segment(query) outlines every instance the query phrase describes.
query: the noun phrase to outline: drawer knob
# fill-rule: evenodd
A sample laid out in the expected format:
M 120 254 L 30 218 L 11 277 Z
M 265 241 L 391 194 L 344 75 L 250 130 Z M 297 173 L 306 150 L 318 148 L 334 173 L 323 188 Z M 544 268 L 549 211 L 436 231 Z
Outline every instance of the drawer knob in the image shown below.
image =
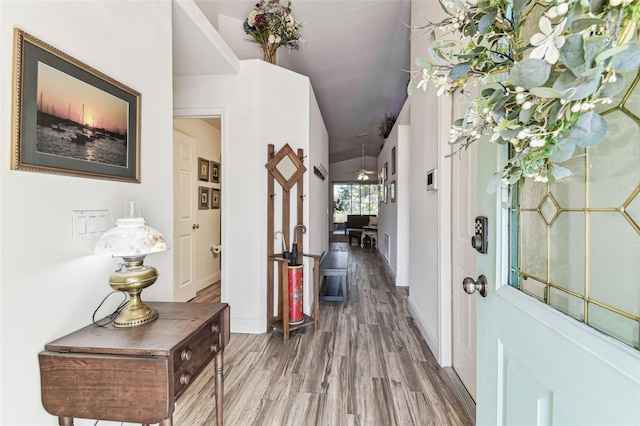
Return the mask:
M 213 324 L 212 323 L 211 330 L 214 333 L 218 333 L 219 331 L 219 327 L 217 323 Z
M 210 346 L 210 351 L 215 353 L 219 351 L 220 347 L 218 343 L 212 343 Z
M 181 360 L 186 361 L 190 360 L 192 356 L 192 351 L 189 349 L 183 349 L 181 353 Z
M 180 384 L 185 385 L 186 385 L 190 382 L 191 376 L 191 375 L 187 373 L 183 373 L 180 377 Z

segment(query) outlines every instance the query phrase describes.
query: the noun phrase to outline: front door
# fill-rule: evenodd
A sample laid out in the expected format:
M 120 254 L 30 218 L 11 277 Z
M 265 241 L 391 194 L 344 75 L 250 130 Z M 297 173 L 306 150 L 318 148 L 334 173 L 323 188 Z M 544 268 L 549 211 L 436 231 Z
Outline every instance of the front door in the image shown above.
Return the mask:
M 197 232 L 195 191 L 192 185 L 195 181 L 195 170 L 197 166 L 196 149 L 196 142 L 194 138 L 174 130 L 174 243 L 174 301 L 187 301 L 196 296 L 195 264 L 196 232 Z
M 575 191 L 564 188 L 567 201 L 561 199 L 559 190 L 555 195 L 556 203 L 552 206 L 544 198 L 527 213 L 530 218 L 512 231 L 508 226 L 508 194 L 487 195 L 485 188 L 494 171 L 499 169 L 497 147 L 485 144 L 478 150 L 478 215 L 488 216 L 492 239 L 499 244 L 489 244 L 489 254 L 477 256 L 477 275 L 484 274 L 488 279 L 488 297 L 480 297 L 477 292 L 467 297 L 476 298 L 478 306 L 478 348 L 477 425 L 640 425 L 640 353 L 637 342 L 640 327 L 631 322 L 629 347 L 569 316 L 588 316 L 588 322 L 602 321 L 603 309 L 597 303 L 596 285 L 605 290 L 626 285 L 628 290 L 612 293 L 609 299 L 624 302 L 637 297 L 637 274 L 631 273 L 638 265 L 639 235 L 622 216 L 628 209 L 608 210 L 589 206 L 596 201 L 587 185 L 593 185 L 607 199 L 622 191 L 620 175 L 640 173 L 638 125 L 628 121 L 629 129 L 635 128 L 635 136 L 612 135 L 610 148 L 605 145 L 581 157 L 585 179 Z M 509 252 L 509 235 L 530 241 L 545 241 L 525 258 L 519 253 L 522 265 L 538 265 L 539 272 L 532 272 L 520 285 L 528 288 L 531 295 L 505 284 L 510 270 L 507 260 Z M 588 285 L 574 288 L 571 293 L 561 292 L 555 285 L 563 274 L 573 281 L 581 271 Z M 618 268 L 613 265 L 625 256 L 632 256 L 626 267 Z M 629 194 L 638 194 L 638 178 L 633 176 Z M 614 184 L 606 188 L 601 187 L 607 176 L 614 176 Z M 620 317 L 609 326 L 621 328 L 624 318 Z M 576 305 L 557 306 L 573 298 L 578 300 Z M 581 208 L 564 204 L 578 201 L 587 205 Z M 609 129 L 625 129 L 625 124 L 621 123 Z M 552 262 L 565 259 L 555 270 Z M 625 144 L 630 148 L 627 152 L 618 148 Z M 566 228 L 561 234 L 557 231 L 562 225 Z M 597 265 L 605 270 L 605 275 L 598 271 Z M 546 184 L 540 184 L 544 195 Z M 639 309 L 637 302 L 630 309 Z M 611 319 L 616 312 L 608 311 Z M 620 280 L 620 275 L 631 279 Z

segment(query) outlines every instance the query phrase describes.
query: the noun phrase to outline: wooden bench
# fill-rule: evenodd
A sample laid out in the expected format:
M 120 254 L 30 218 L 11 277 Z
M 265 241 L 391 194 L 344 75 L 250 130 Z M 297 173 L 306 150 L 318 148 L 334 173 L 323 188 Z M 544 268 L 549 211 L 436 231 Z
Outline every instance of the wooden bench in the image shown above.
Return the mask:
M 319 299 L 323 301 L 339 301 L 343 302 L 343 306 L 346 307 L 348 298 L 347 282 L 348 266 L 348 252 L 336 252 L 331 251 L 323 253 L 320 259 L 319 266 L 319 273 L 321 284 Z

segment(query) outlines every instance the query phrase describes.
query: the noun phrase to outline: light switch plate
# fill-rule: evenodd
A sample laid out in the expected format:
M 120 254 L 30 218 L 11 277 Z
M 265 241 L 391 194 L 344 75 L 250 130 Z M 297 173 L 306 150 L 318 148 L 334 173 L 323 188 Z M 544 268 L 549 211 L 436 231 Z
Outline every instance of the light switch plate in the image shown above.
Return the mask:
M 108 229 L 109 219 L 109 215 L 108 210 L 72 210 L 72 226 L 73 240 L 80 240 L 98 237 Z

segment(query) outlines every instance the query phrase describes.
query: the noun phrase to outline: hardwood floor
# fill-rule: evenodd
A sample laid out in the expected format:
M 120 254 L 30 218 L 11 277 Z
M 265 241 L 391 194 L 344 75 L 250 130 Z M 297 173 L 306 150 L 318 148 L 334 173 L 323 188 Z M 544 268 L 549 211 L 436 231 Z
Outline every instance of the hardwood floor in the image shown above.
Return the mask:
M 219 303 L 221 299 L 221 283 L 222 282 L 218 281 L 198 292 L 194 298 L 188 301 L 191 302 L 208 302 Z
M 370 247 L 361 248 L 343 243 L 331 243 L 331 250 L 350 250 L 349 279 L 349 303 L 345 309 L 341 303 L 320 302 L 320 329 L 314 332 L 312 327 L 293 332 L 288 342 L 284 342 L 280 332 L 270 332 L 258 335 L 232 334 L 230 344 L 225 352 L 224 415 L 226 425 L 381 425 L 473 425 L 456 397 L 444 371 L 436 363 L 408 310 L 407 288 L 396 288 L 381 255 Z M 175 425 L 193 426 L 214 424 L 215 414 L 213 399 L 213 362 L 176 404 Z

